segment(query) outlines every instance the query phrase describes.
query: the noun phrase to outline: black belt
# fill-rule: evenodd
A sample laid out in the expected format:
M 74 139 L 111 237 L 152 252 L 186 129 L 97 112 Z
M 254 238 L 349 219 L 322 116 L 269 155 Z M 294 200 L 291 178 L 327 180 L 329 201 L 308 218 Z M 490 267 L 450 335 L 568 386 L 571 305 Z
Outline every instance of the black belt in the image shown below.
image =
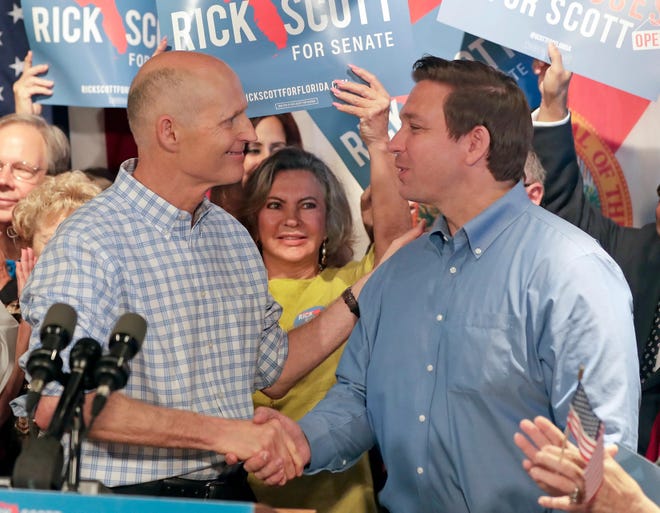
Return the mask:
M 206 499 L 252 502 L 257 501 L 247 482 L 247 474 L 241 464 L 228 467 L 218 478 L 209 481 L 188 479 L 179 477 L 174 477 L 132 485 L 120 486 L 111 488 L 112 492 L 120 494 Z

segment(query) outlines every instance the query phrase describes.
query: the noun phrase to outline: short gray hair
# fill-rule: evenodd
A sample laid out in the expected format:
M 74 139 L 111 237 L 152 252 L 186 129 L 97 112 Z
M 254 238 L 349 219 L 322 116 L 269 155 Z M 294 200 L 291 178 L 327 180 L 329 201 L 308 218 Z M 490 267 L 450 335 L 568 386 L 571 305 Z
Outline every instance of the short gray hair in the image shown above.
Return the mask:
M 31 114 L 20 114 L 12 113 L 4 116 L 0 118 L 0 128 L 17 124 L 30 126 L 39 131 L 46 145 L 47 170 L 47 174 L 52 175 L 56 175 L 70 169 L 70 161 L 71 153 L 70 144 L 68 138 L 62 130 L 56 126 L 50 124 L 43 118 L 39 116 Z

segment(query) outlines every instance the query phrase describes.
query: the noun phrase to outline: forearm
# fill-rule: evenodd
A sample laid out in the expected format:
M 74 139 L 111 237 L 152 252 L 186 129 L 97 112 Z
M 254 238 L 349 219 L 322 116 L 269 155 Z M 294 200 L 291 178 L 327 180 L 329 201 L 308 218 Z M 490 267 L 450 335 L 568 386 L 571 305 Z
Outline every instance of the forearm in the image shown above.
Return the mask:
M 223 433 L 229 420 L 206 416 L 194 412 L 167 408 L 148 404 L 128 397 L 119 391 L 110 395 L 105 407 L 97 417 L 89 434 L 89 438 L 101 441 L 138 445 L 172 448 L 184 448 L 210 450 L 220 453 L 226 452 L 228 448 L 222 446 Z M 59 397 L 49 396 L 41 399 L 36 415 L 36 422 L 43 429 L 47 428 L 55 411 Z M 90 393 L 85 396 L 84 413 L 88 425 L 91 417 L 91 406 L 95 393 Z
M 111 395 L 105 407 L 97 418 L 89 434 L 89 439 L 124 444 L 179 449 L 194 449 L 226 455 L 228 463 L 251 460 L 250 471 L 256 471 L 265 468 L 272 473 L 278 472 L 288 480 L 301 473 L 303 462 L 294 445 L 277 420 L 258 425 L 249 420 L 227 419 L 205 415 L 186 410 L 172 409 L 148 404 L 128 397 L 118 392 Z M 42 428 L 47 425 L 55 410 L 59 397 L 43 397 L 37 412 L 37 424 Z M 89 422 L 94 394 L 90 393 L 85 398 L 84 411 L 87 424 Z
M 387 150 L 387 141 L 373 141 L 367 145 L 370 156 L 372 206 L 373 212 L 373 221 L 375 261 L 379 262 L 392 241 L 410 229 L 412 225 L 409 204 L 400 194 L 398 188 L 396 171 L 393 154 Z
M 311 321 L 288 332 L 289 346 L 288 356 L 281 374 L 276 383 L 261 391 L 271 398 L 281 398 L 301 379 L 309 373 L 338 348 L 343 344 L 350 334 L 356 323 L 357 319 L 350 311 L 341 296 L 333 302 L 318 316 Z M 368 278 L 369 274 L 361 278 L 350 287 L 357 299 L 362 288 Z

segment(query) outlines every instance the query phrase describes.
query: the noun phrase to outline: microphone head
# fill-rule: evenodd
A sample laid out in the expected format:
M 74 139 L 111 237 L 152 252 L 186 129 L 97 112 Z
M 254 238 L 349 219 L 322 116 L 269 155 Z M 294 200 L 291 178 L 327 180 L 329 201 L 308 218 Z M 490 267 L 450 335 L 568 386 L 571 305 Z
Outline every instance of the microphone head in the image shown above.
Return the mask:
M 79 339 L 70 351 L 70 364 L 71 372 L 83 372 L 83 385 L 85 390 L 90 390 L 96 387 L 96 382 L 94 372 L 98 362 L 102 354 L 102 349 L 100 344 L 95 340 L 88 337 Z
M 79 339 L 70 351 L 70 367 L 74 367 L 78 361 L 85 361 L 87 365 L 94 366 L 97 360 L 101 357 L 102 351 L 101 345 L 95 340 L 88 337 Z
M 71 339 L 77 322 L 77 315 L 74 309 L 69 305 L 62 303 L 54 303 L 48 310 L 43 321 L 40 333 L 42 337 L 49 333 L 53 326 L 54 327 L 58 328 L 63 332 L 64 338 Z
M 118 320 L 112 332 L 110 340 L 111 345 L 115 342 L 120 342 L 129 343 L 133 348 L 135 353 L 140 349 L 146 335 L 147 325 L 146 320 L 141 316 L 137 314 L 128 312 L 122 315 Z

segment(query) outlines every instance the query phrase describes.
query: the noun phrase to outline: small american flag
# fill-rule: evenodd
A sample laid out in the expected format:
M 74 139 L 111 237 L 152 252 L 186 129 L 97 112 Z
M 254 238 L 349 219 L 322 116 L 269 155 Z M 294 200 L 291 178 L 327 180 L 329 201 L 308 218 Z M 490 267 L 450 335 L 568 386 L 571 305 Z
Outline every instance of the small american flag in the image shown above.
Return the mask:
M 594 496 L 601 484 L 603 476 L 604 444 L 603 440 L 605 428 L 604 424 L 594 413 L 580 380 L 575 394 L 569 406 L 569 411 L 567 421 L 567 426 L 577 443 L 580 453 L 587 463 L 584 472 L 585 485 L 583 501 L 588 502 Z

